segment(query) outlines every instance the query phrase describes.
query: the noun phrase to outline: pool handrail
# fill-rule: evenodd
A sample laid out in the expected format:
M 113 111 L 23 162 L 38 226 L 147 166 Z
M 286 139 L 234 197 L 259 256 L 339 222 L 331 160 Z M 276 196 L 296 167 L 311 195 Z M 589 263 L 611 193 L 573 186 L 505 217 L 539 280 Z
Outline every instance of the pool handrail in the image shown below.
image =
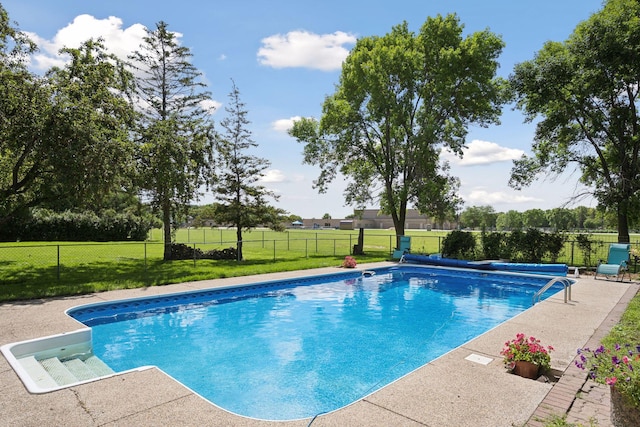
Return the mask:
M 572 280 L 565 277 L 558 276 L 553 278 L 542 287 L 533 295 L 532 299 L 532 303 L 534 306 L 536 302 L 539 302 L 542 295 L 545 292 L 552 286 L 556 283 L 562 283 L 564 288 L 564 303 L 571 300 L 571 286 L 574 282 Z

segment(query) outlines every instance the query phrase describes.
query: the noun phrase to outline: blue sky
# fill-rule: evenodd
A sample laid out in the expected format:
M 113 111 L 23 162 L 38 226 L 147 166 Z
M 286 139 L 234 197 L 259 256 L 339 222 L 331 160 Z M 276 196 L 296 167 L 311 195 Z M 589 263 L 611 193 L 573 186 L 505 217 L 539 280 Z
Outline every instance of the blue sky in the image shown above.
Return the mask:
M 152 28 L 161 20 L 167 22 L 170 30 L 180 34 L 180 42 L 191 49 L 193 64 L 202 72 L 218 108 L 212 119 L 218 123 L 224 116 L 224 105 L 234 80 L 248 109 L 253 139 L 260 145 L 255 154 L 268 159 L 272 163 L 262 183 L 281 196 L 276 206 L 306 218 L 320 218 L 326 212 L 336 219 L 353 212 L 353 207 L 344 206 L 344 180 L 336 181 L 326 194 L 319 195 L 311 186 L 320 171 L 315 167 L 302 164 L 302 146 L 285 132 L 296 117 L 319 117 L 324 98 L 333 93 L 339 79 L 341 63 L 358 38 L 386 34 L 395 25 L 407 21 L 412 30 L 417 31 L 429 15 L 456 13 L 468 34 L 488 28 L 502 37 L 506 45 L 500 58 L 500 75 L 507 78 L 516 63 L 531 59 L 547 40 L 565 41 L 578 23 L 602 8 L 602 0 L 540 0 L 533 2 L 506 0 L 479 0 L 311 1 L 297 0 L 243 1 L 87 0 L 2 0 L 2 4 L 22 31 L 28 32 L 41 48 L 30 64 L 38 72 L 62 61 L 55 53 L 63 46 L 75 47 L 88 38 L 101 36 L 114 54 L 125 55 L 138 47 L 145 27 Z M 463 160 L 447 156 L 452 165 L 451 173 L 462 179 L 460 193 L 467 206 L 492 205 L 499 213 L 509 210 L 546 209 L 563 206 L 579 191 L 577 171 L 569 171 L 555 180 L 542 180 L 521 191 L 512 190 L 507 186 L 513 159 L 530 151 L 535 126 L 523 123 L 523 115 L 506 105 L 499 126 L 470 128 Z M 198 203 L 209 203 L 214 200 L 212 194 L 205 194 Z M 595 206 L 592 200 L 584 199 L 577 204 Z

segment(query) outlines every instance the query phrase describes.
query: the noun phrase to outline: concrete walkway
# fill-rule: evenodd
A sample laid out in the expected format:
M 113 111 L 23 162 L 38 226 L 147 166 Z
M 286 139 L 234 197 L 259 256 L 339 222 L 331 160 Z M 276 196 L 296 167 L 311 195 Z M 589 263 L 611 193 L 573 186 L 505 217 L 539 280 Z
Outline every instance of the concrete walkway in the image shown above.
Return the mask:
M 638 284 L 613 282 L 583 277 L 573 286 L 572 301 L 564 305 L 561 292 L 499 326 L 376 392 L 340 410 L 311 419 L 286 422 L 268 422 L 237 416 L 215 406 L 155 368 L 136 371 L 46 394 L 30 395 L 4 357 L 0 357 L 0 425 L 7 426 L 160 426 L 317 426 L 464 426 L 485 427 L 544 426 L 540 420 L 554 414 L 561 416 L 568 413 L 568 421 L 589 425 L 589 418 L 598 420 L 600 427 L 608 426 L 608 398 L 607 389 L 585 382 L 586 374 L 572 365 L 577 348 L 596 343 L 616 321 L 638 289 Z M 83 304 L 257 282 L 299 276 L 342 271 L 336 267 L 317 270 L 195 282 L 130 290 L 115 291 L 82 296 L 0 304 L 0 345 L 80 329 L 81 325 L 63 313 L 66 309 Z M 546 383 L 525 379 L 506 373 L 499 354 L 505 342 L 520 332 L 536 336 L 546 345 L 553 345 L 552 368 L 567 373 L 556 383 Z M 480 356 L 492 359 L 487 365 L 469 359 L 476 359 Z M 368 269 L 386 264 L 360 265 Z

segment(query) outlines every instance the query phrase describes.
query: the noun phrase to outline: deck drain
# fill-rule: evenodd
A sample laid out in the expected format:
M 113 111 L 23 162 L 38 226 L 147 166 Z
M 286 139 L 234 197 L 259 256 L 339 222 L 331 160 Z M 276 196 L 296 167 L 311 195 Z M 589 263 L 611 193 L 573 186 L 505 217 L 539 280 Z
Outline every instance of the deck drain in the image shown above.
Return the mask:
M 475 354 L 470 354 L 469 356 L 465 357 L 465 360 L 468 360 L 472 362 L 484 365 L 487 365 L 493 361 L 495 359 Z

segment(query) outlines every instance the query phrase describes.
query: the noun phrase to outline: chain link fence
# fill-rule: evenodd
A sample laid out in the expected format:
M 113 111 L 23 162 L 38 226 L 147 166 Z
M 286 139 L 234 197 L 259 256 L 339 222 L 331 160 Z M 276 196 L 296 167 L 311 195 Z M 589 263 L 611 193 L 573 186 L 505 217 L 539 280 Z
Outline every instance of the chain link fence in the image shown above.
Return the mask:
M 31 281 L 59 283 L 72 276 L 75 283 L 105 281 L 117 282 L 136 281 L 146 283 L 163 283 L 163 274 L 169 274 L 170 269 L 163 260 L 164 243 L 158 240 L 143 242 L 85 243 L 0 244 L 0 283 L 28 286 Z M 244 258 L 252 261 L 266 263 L 316 257 L 341 257 L 352 254 L 353 246 L 358 242 L 358 231 L 298 230 L 283 233 L 265 230 L 245 234 L 243 241 Z M 599 260 L 606 260 L 609 244 L 617 242 L 616 235 L 590 235 L 593 244 L 589 255 L 583 252 L 575 239 L 568 239 L 556 262 L 579 267 L 594 268 Z M 236 246 L 235 231 L 223 229 L 184 230 L 175 236 L 175 241 L 204 252 L 223 249 Z M 390 258 L 396 244 L 396 236 L 376 230 L 364 230 L 364 253 Z M 426 254 L 439 253 L 446 233 L 436 235 L 410 231 L 406 234 L 411 235 L 411 252 Z M 202 269 L 204 275 L 208 269 L 215 267 L 218 261 L 195 257 L 189 260 L 173 261 L 173 268 L 178 262 L 185 273 L 190 269 Z M 636 273 L 638 259 L 632 256 L 630 270 Z M 153 239 L 161 239 L 162 232 L 156 229 L 149 235 Z M 640 241 L 636 239 L 632 244 L 633 249 L 640 247 Z M 171 273 L 175 275 L 175 267 Z

